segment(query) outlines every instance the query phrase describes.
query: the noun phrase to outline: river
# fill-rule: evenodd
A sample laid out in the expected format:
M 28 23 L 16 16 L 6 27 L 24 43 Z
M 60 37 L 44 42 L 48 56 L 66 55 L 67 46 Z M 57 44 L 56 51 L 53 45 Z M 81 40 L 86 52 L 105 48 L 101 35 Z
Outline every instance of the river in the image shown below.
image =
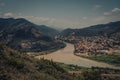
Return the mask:
M 67 64 L 71 64 L 80 66 L 84 67 L 88 67 L 89 68 L 93 66 L 96 67 L 105 67 L 117 69 L 120 69 L 120 67 L 116 67 L 112 65 L 106 63 L 94 61 L 95 60 L 91 60 L 77 56 L 76 57 L 73 53 L 74 49 L 74 45 L 69 43 L 66 43 L 66 47 L 55 52 L 49 54 L 36 56 L 35 58 L 39 59 L 44 57 L 46 59 L 52 60 L 51 59 L 56 62 L 59 62 Z

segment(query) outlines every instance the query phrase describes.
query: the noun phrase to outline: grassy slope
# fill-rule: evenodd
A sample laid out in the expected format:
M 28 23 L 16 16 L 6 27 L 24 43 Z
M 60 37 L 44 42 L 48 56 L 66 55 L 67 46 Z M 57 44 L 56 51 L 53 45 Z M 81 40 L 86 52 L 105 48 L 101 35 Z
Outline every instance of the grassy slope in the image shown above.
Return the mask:
M 108 63 L 113 65 L 120 66 L 120 55 L 106 54 L 102 54 L 98 55 L 94 55 L 84 56 L 80 56 L 86 58 L 93 60 L 104 62 Z
M 0 45 L 0 80 L 104 80 L 106 79 L 101 79 L 101 75 L 100 77 L 101 72 L 105 71 L 109 73 L 109 72 L 114 73 L 120 73 L 120 71 L 116 70 L 101 69 L 97 68 L 97 69 L 95 68 L 91 69 L 81 68 L 77 66 L 72 65 L 68 65 L 70 66 L 60 63 L 55 63 L 55 62 L 43 59 L 39 60 L 35 60 L 34 58 L 30 57 L 24 53 L 23 52 L 19 52 L 1 44 Z M 71 74 L 67 72 L 67 70 L 82 71 L 79 75 L 79 73 L 75 74 Z M 112 79 L 115 80 L 120 80 L 118 79 Z M 97 76 L 94 76 L 95 75 Z
M 61 67 L 52 61 L 47 60 L 43 59 L 39 60 L 35 60 L 34 58 L 30 57 L 24 53 L 20 52 L 17 51 L 0 44 L 0 79 L 3 80 L 77 80 L 79 79 L 74 76 L 71 76 L 71 74 L 69 74 Z

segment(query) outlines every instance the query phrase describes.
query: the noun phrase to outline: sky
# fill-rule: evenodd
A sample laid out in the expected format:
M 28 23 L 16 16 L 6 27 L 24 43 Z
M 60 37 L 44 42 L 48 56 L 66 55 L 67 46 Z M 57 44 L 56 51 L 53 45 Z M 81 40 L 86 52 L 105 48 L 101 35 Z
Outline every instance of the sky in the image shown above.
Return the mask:
M 82 28 L 98 24 L 104 24 L 110 22 L 120 21 L 120 0 L 0 0 L 0 17 L 3 18 L 8 18 L 12 17 L 15 18 L 25 18 L 30 21 L 31 21 L 36 24 L 41 25 L 46 25 L 57 29 L 74 28 Z

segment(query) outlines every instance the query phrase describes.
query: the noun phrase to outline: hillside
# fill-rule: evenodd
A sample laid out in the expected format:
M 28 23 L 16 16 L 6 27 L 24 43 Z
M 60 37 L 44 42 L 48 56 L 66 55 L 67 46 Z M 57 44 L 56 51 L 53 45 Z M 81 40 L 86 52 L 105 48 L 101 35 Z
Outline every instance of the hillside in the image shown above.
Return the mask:
M 43 58 L 39 60 L 37 60 L 32 57 L 31 57 L 25 53 L 17 51 L 18 50 L 11 49 L 11 48 L 4 45 L 0 43 L 0 80 L 89 80 L 111 80 L 109 79 L 115 80 L 119 80 L 119 78 L 120 70 L 116 70 L 107 68 L 97 68 L 93 67 L 92 69 L 84 68 L 77 66 L 71 65 L 67 65 L 60 63 L 56 63 L 52 61 L 46 60 Z M 107 79 L 100 75 L 103 74 L 108 75 L 110 74 L 115 75 L 112 78 L 108 76 L 104 76 L 108 78 Z M 69 71 L 70 70 L 72 71 Z M 116 76 L 117 75 L 119 76 Z
M 2 44 L 0 44 L 0 80 L 59 80 L 57 79 L 62 80 L 62 76 L 65 76 L 61 74 L 66 74 L 69 76 L 65 78 L 67 79 L 63 79 L 66 80 L 73 80 L 69 78 L 72 77 L 68 75 L 65 70 L 60 67 L 55 63 L 54 62 L 42 59 L 37 61 L 38 60 L 36 60 L 22 52 L 19 52 L 8 47 Z
M 115 34 L 119 35 L 120 33 L 120 21 L 116 21 L 118 22 L 111 22 L 107 24 L 101 24 L 88 27 L 80 29 L 66 29 L 60 33 L 62 34 L 60 35 L 67 36 L 68 36 L 74 32 L 74 35 L 77 36 L 96 36 L 105 35 L 110 36 L 114 34 Z
M 67 29 L 62 32 L 61 35 L 60 39 L 73 43 L 75 46 L 75 52 L 80 53 L 109 53 L 120 54 L 120 51 L 116 51 L 119 50 L 120 50 L 120 21 L 116 21 L 118 22 L 112 22 L 107 24 L 103 24 L 91 26 L 86 28 L 78 29 Z
M 59 31 L 56 30 L 45 25 L 37 25 L 36 28 L 41 32 L 42 32 L 51 37 L 55 37 L 58 33 L 59 35 Z
M 37 29 L 41 32 L 45 34 L 46 35 L 53 37 L 55 36 L 53 35 L 60 33 L 58 31 L 54 29 L 49 27 L 50 26 L 42 25 L 37 25 L 23 18 L 16 18 L 18 19 L 10 18 L 0 18 L 0 27 L 1 25 L 0 29 L 7 28 L 9 27 L 10 28 L 14 26 L 18 26 L 20 24 L 25 24 L 26 26 L 33 27 Z
M 54 39 L 47 35 L 49 33 L 51 35 L 52 35 L 51 32 L 54 33 L 54 29 L 51 28 L 48 28 L 48 27 L 44 26 L 41 27 L 41 26 L 38 26 L 26 20 L 26 19 L 23 19 L 23 18 L 18 18 L 19 19 L 7 18 L 7 19 L 0 18 L 0 40 L 1 42 L 15 49 L 22 50 L 22 51 L 46 51 L 46 50 L 51 50 L 51 49 L 58 49 L 58 48 L 64 47 L 64 44 L 60 42 L 55 41 Z M 49 30 L 52 31 L 49 33 Z M 39 29 L 37 29 L 39 27 Z M 41 30 L 40 30 L 41 29 Z

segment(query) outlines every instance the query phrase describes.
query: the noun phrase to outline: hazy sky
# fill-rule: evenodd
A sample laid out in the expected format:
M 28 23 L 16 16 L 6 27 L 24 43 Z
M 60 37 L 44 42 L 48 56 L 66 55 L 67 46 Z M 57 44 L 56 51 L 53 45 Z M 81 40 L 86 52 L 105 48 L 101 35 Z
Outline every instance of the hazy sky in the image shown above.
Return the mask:
M 120 0 L 0 0 L 0 17 L 9 18 L 7 17 L 21 18 L 25 18 L 37 24 L 41 24 L 48 25 L 52 27 L 61 28 L 80 28 L 89 26 L 97 24 L 105 23 L 109 22 L 118 21 L 120 20 Z

